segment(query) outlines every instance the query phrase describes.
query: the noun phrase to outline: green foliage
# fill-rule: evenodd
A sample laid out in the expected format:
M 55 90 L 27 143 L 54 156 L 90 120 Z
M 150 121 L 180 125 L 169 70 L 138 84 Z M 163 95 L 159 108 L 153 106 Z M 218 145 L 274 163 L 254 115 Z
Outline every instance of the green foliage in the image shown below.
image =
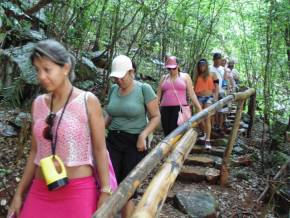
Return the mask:
M 89 80 L 85 80 L 87 81 L 76 82 L 75 85 L 77 87 L 84 90 L 88 90 L 94 87 L 94 85 L 95 85 L 93 81 Z
M 271 161 L 274 166 L 280 165 L 281 166 L 287 162 L 288 160 L 289 162 L 290 156 L 286 155 L 286 154 L 279 151 L 274 151 L 276 152 L 273 152 L 271 156 L 272 160 Z
M 6 175 L 12 173 L 12 170 L 8 169 L 0 168 L 0 177 L 2 178 Z
M 1 104 L 6 105 L 11 105 L 14 107 L 19 107 L 21 104 L 22 94 L 24 86 L 24 81 L 19 78 L 16 78 L 12 84 L 10 86 L 3 89 L 2 90 L 2 95 L 3 99 L 1 102 Z
M 290 87 L 290 66 L 287 52 L 289 53 L 290 41 L 289 37 L 290 21 L 289 15 L 290 5 L 288 0 L 273 1 L 215 0 L 162 0 L 158 1 L 150 0 L 69 0 L 65 1 L 54 1 L 43 8 L 41 12 L 46 19 L 46 34 L 63 42 L 77 54 L 79 60 L 82 52 L 96 50 L 107 51 L 109 63 L 116 54 L 124 53 L 129 55 L 137 64 L 140 73 L 152 76 L 159 80 L 161 74 L 165 73 L 159 64 L 154 64 L 152 60 L 164 61 L 165 55 L 170 54 L 176 55 L 181 61 L 182 68 L 192 75 L 197 61 L 200 57 L 204 57 L 211 61 L 213 51 L 221 51 L 227 58 L 236 60 L 236 66 L 244 83 L 248 86 L 256 88 L 258 94 L 257 98 L 261 109 L 261 113 L 271 120 L 275 117 L 282 119 L 288 118 L 290 111 L 290 103 L 289 99 Z M 6 30 L 17 28 L 29 29 L 31 25 L 25 20 L 21 20 L 11 17 L 6 17 L 4 10 L 8 8 L 19 15 L 26 9 L 31 8 L 35 1 L 11 1 L 5 0 L 0 3 L 0 17 Z M 4 37 L 4 33 L 0 33 L 0 42 Z M 108 72 L 103 82 L 108 82 Z M 11 2 L 18 2 L 20 5 Z

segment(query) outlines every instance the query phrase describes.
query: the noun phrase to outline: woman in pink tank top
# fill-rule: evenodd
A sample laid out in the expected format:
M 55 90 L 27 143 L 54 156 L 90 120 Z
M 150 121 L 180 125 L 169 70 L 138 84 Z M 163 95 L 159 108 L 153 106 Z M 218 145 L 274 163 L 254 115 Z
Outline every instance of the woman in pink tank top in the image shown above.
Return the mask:
M 31 56 L 31 61 L 37 72 L 39 83 L 49 92 L 36 98 L 32 106 L 32 115 L 33 119 L 31 149 L 23 176 L 17 188 L 8 212 L 8 217 L 35 218 L 58 218 L 75 217 L 90 218 L 96 210 L 110 196 L 112 186 L 116 186 L 116 182 L 106 147 L 105 140 L 105 129 L 101 106 L 97 98 L 92 94 L 73 87 L 71 82 L 74 78 L 74 69 L 75 63 L 74 58 L 59 42 L 52 40 L 45 40 L 36 44 Z M 44 166 L 39 163 L 51 156 L 59 157 L 65 168 L 61 169 L 60 162 L 52 162 L 52 167 L 47 168 L 50 172 L 55 170 L 59 172 L 65 169 L 67 175 L 57 189 L 50 184 L 56 185 L 44 180 L 45 175 Z M 94 163 L 95 162 L 98 176 L 94 178 Z
M 193 88 L 192 81 L 189 75 L 185 73 L 179 72 L 179 67 L 175 56 L 171 56 L 166 59 L 165 67 L 170 72 L 162 77 L 157 91 L 158 101 L 160 105 L 161 117 L 161 121 L 164 134 L 166 136 L 175 129 L 179 126 L 177 125 L 178 113 L 180 109 L 180 104 L 184 106 L 188 104 L 186 96 L 188 95 L 192 101 L 197 110 L 197 111 L 201 111 L 201 107 L 194 92 Z

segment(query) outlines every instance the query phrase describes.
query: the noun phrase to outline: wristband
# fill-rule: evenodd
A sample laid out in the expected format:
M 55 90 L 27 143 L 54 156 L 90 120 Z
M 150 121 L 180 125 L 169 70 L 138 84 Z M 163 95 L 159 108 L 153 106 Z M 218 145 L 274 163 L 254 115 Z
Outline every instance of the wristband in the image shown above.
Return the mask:
M 100 192 L 106 193 L 110 195 L 114 194 L 113 193 L 112 188 L 110 186 L 106 186 L 102 188 L 101 187 Z

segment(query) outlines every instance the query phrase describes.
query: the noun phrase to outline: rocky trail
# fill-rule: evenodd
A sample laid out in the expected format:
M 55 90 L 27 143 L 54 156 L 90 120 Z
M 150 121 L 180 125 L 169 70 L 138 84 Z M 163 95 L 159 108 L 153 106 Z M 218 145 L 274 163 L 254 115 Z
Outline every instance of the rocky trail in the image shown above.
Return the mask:
M 253 127 L 251 138 L 247 138 L 244 133 L 244 129 L 246 122 L 241 123 L 241 129 L 233 150 L 231 160 L 231 164 L 229 182 L 226 187 L 222 187 L 218 184 L 220 173 L 221 162 L 224 150 L 227 143 L 227 135 L 219 137 L 217 133 L 212 142 L 212 149 L 208 150 L 204 149 L 200 140 L 196 143 L 186 161 L 183 168 L 170 192 L 162 209 L 159 215 L 160 218 L 171 217 L 241 217 L 275 217 L 272 204 L 258 204 L 256 201 L 267 185 L 265 174 L 261 172 L 261 160 L 259 147 L 262 135 L 262 123 L 258 121 Z M 30 130 L 24 123 L 29 123 L 29 113 L 25 113 L 15 110 L 1 111 L 0 134 L 0 174 L 1 178 L 0 189 L 0 217 L 5 217 L 9 202 L 14 192 L 15 187 L 20 180 L 27 156 L 29 152 L 30 141 L 28 137 Z M 144 192 L 146 186 L 157 170 L 155 169 L 138 190 L 139 199 Z M 163 137 L 160 130 L 155 133 L 153 144 L 154 146 Z M 233 121 L 229 119 L 228 121 L 230 127 Z

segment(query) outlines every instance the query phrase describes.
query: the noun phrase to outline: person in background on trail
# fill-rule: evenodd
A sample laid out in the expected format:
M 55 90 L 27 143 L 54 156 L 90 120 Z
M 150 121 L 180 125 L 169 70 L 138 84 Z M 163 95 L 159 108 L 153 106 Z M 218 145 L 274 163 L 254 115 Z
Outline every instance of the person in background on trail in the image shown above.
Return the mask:
M 124 55 L 120 55 L 115 57 L 112 63 L 112 71 L 110 76 L 116 84 L 112 85 L 108 97 L 108 104 L 106 108 L 107 114 L 105 118 L 106 127 L 108 128 L 107 145 L 115 171 L 118 183 L 120 183 L 139 162 L 146 156 L 147 152 L 146 141 L 149 134 L 153 132 L 160 122 L 160 115 L 158 107 L 156 94 L 149 84 L 140 82 L 135 80 L 134 70 L 130 58 Z M 122 211 L 122 217 L 131 217 L 135 207 L 133 200 L 131 198 L 124 207 Z M 137 197 L 135 193 L 133 197 Z
M 208 67 L 208 63 L 206 59 L 200 59 L 197 64 L 196 73 L 196 77 L 194 85 L 194 90 L 197 96 L 198 100 L 201 105 L 203 109 L 206 108 L 211 105 L 214 101 L 214 99 L 217 100 L 218 96 L 218 91 L 215 87 L 214 83 L 218 83 L 218 80 L 215 74 L 210 73 Z M 211 118 L 207 116 L 204 122 L 202 122 L 202 125 L 205 135 L 200 139 L 205 140 L 205 148 L 210 150 L 211 146 L 210 142 L 211 130 Z
M 210 68 L 210 73 L 211 73 L 217 77 L 218 81 L 218 83 L 215 83 L 217 89 L 219 94 L 218 95 L 218 100 L 219 100 L 225 97 L 225 91 L 222 85 L 222 83 L 224 79 L 224 70 L 222 66 L 221 67 L 222 61 L 222 57 L 221 53 L 214 53 L 213 56 L 213 64 Z M 213 123 L 214 129 L 216 129 L 219 133 L 223 134 L 222 130 L 223 126 L 224 118 L 223 112 L 222 114 L 223 109 L 220 109 L 215 115 L 213 119 Z
M 222 83 L 222 87 L 225 91 L 226 95 L 228 94 L 229 82 L 228 78 L 228 74 L 229 70 L 227 66 L 227 60 L 226 58 L 222 58 L 221 65 L 221 66 L 223 69 L 224 74 L 223 77 Z
M 230 71 L 231 75 L 232 74 L 234 81 L 234 91 L 238 91 L 236 90 L 238 87 L 240 78 L 239 77 L 239 72 L 234 68 L 235 64 L 235 61 L 231 60 L 232 61 L 229 61 L 228 67 Z
M 170 72 L 163 76 L 160 81 L 157 93 L 158 98 L 158 102 L 161 107 L 161 121 L 164 134 L 166 136 L 175 129 L 176 129 L 178 125 L 177 122 L 178 118 L 178 114 L 180 110 L 180 105 L 188 105 L 187 98 L 187 92 L 194 105 L 198 112 L 202 110 L 202 109 L 198 101 L 193 89 L 192 81 L 189 75 L 185 73 L 180 72 L 178 64 L 175 56 L 170 56 L 166 58 L 165 68 Z
M 38 42 L 31 55 L 31 61 L 36 70 L 38 80 L 47 92 L 47 94 L 42 94 L 35 99 L 32 106 L 32 115 L 33 119 L 31 148 L 23 176 L 17 188 L 8 212 L 8 217 L 13 217 L 30 218 L 58 218 L 75 217 L 90 218 L 98 207 L 102 205 L 111 193 L 109 170 L 109 156 L 106 148 L 105 139 L 105 125 L 99 101 L 93 94 L 88 93 L 73 86 L 75 59 L 59 42 L 50 39 Z M 67 173 L 68 183 L 61 187 L 55 190 L 49 190 L 50 186 L 46 187 L 51 183 L 45 183 L 45 170 L 41 164 L 47 157 L 60 158 L 61 162 L 55 159 L 48 171 L 60 170 Z M 94 160 L 96 161 L 97 171 L 100 184 L 100 188 L 96 187 L 96 182 L 93 173 Z M 65 168 L 59 163 L 63 162 Z
M 227 60 L 226 58 L 222 58 L 222 62 L 221 66 L 223 67 L 224 71 L 224 75 L 222 83 L 222 87 L 225 91 L 226 95 L 228 95 L 232 93 L 233 91 L 234 83 L 235 83 L 230 69 L 229 69 L 227 64 Z M 225 105 L 223 110 L 222 108 L 222 113 L 220 113 L 221 118 L 222 116 L 223 126 L 222 124 L 223 129 L 222 134 L 224 134 L 225 129 L 229 128 L 228 127 L 227 123 L 224 121 L 226 121 L 226 117 L 230 110 L 232 104 L 229 102 L 226 107 Z
M 234 61 L 230 61 L 228 62 L 227 73 L 226 78 L 228 81 L 228 93 L 232 93 L 235 92 L 236 88 L 236 83 L 234 79 L 234 74 L 233 74 L 234 72 L 230 69 L 230 65 L 232 68 L 233 62 Z

